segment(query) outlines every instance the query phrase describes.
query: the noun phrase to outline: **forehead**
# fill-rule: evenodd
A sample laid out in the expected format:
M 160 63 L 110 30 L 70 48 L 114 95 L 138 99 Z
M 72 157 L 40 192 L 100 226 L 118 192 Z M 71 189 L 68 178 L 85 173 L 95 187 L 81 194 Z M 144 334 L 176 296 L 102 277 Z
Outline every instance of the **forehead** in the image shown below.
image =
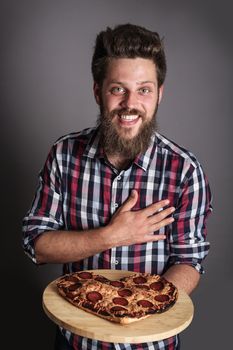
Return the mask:
M 157 82 L 157 77 L 155 63 L 151 59 L 137 58 L 113 58 L 109 60 L 106 72 L 105 80 L 109 82 L 112 81 L 128 81 L 126 80 L 133 81 L 150 81 Z

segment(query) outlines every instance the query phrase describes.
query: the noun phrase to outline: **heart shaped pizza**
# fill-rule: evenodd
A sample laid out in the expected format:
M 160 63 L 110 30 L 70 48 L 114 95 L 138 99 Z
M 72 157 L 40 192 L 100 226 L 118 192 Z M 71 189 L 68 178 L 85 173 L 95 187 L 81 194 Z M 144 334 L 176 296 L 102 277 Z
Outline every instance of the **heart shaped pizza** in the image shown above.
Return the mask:
M 163 312 L 167 310 L 176 302 L 178 295 L 178 290 L 172 283 L 159 275 L 144 273 L 135 273 L 117 280 L 110 280 L 103 276 L 89 271 L 82 271 L 69 274 L 63 276 L 57 280 L 57 284 L 58 292 L 67 300 L 75 306 L 81 309 L 108 320 L 122 324 L 126 324 L 146 318 L 153 314 Z

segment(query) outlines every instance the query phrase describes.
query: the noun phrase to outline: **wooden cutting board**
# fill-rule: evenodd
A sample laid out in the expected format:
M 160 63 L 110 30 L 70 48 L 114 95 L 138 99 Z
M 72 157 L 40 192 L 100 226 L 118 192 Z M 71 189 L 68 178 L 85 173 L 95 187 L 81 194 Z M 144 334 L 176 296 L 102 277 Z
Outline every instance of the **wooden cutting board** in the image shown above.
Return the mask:
M 155 314 L 143 320 L 127 325 L 121 325 L 101 318 L 84 311 L 74 306 L 57 293 L 56 279 L 46 287 L 43 294 L 43 309 L 49 318 L 58 325 L 76 334 L 89 338 L 108 342 L 119 343 L 137 343 L 157 341 L 170 337 L 179 333 L 189 326 L 193 318 L 194 308 L 193 304 L 190 298 L 184 291 L 180 290 L 176 303 L 168 310 L 160 314 Z M 115 280 L 132 274 L 133 272 L 121 270 L 94 270 L 95 273 L 102 275 L 110 279 Z

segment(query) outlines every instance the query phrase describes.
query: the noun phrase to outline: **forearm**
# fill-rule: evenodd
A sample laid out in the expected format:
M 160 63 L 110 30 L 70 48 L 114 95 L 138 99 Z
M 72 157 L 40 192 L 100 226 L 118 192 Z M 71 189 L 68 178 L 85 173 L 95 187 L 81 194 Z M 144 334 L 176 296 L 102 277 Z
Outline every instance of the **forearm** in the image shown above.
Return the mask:
M 35 244 L 35 251 L 36 259 L 38 263 L 66 263 L 74 261 L 78 261 L 94 255 L 110 248 L 110 244 L 107 239 L 106 228 L 97 228 L 97 229 L 82 231 L 50 231 L 46 232 L 40 236 L 37 240 Z
M 192 266 L 184 264 L 178 264 L 170 267 L 163 276 L 169 281 L 171 282 L 180 289 L 183 289 L 187 294 L 191 294 L 191 292 L 195 289 L 199 282 L 200 276 L 199 272 L 195 270 Z
M 174 220 L 169 216 L 175 209 L 170 207 L 160 211 L 164 206 L 170 204 L 165 200 L 155 203 L 139 211 L 131 211 L 137 201 L 138 195 L 135 190 L 132 194 L 113 216 L 108 225 L 104 227 L 82 231 L 49 231 L 42 234 L 35 243 L 35 252 L 37 263 L 64 263 L 82 260 L 88 257 L 114 247 L 137 244 L 138 243 L 156 241 L 167 238 L 165 235 L 154 235 L 152 233 L 169 224 Z

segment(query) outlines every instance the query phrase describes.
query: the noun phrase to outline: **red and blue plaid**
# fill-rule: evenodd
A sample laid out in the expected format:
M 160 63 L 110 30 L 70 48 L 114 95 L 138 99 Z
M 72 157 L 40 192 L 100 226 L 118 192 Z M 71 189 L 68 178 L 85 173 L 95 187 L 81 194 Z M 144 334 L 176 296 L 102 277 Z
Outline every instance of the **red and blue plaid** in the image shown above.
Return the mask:
M 89 269 L 114 269 L 163 274 L 172 264 L 187 264 L 193 266 L 198 272 L 203 273 L 202 261 L 208 253 L 209 244 L 206 240 L 206 219 L 212 210 L 211 201 L 211 194 L 208 182 L 201 166 L 194 155 L 158 133 L 155 134 L 147 151 L 136 158 L 129 168 L 118 172 L 105 158 L 103 151 L 99 146 L 99 128 L 90 128 L 78 133 L 73 133 L 60 138 L 52 147 L 44 167 L 39 175 L 39 183 L 32 206 L 23 221 L 23 246 L 25 251 L 36 264 L 34 242 L 43 232 L 53 230 L 84 230 L 107 225 L 113 214 L 124 202 L 128 197 L 132 189 L 137 189 L 139 196 L 134 210 L 140 209 L 160 200 L 168 198 L 177 211 L 173 214 L 175 221 L 170 225 L 154 233 L 166 234 L 166 239 L 161 241 L 116 247 L 85 259 L 65 266 L 66 270 L 73 271 Z M 106 343 L 77 336 L 63 330 L 64 334 L 74 349 L 117 349 L 121 350 L 144 349 L 177 349 L 178 343 L 177 336 L 158 342 L 139 344 L 120 344 Z

